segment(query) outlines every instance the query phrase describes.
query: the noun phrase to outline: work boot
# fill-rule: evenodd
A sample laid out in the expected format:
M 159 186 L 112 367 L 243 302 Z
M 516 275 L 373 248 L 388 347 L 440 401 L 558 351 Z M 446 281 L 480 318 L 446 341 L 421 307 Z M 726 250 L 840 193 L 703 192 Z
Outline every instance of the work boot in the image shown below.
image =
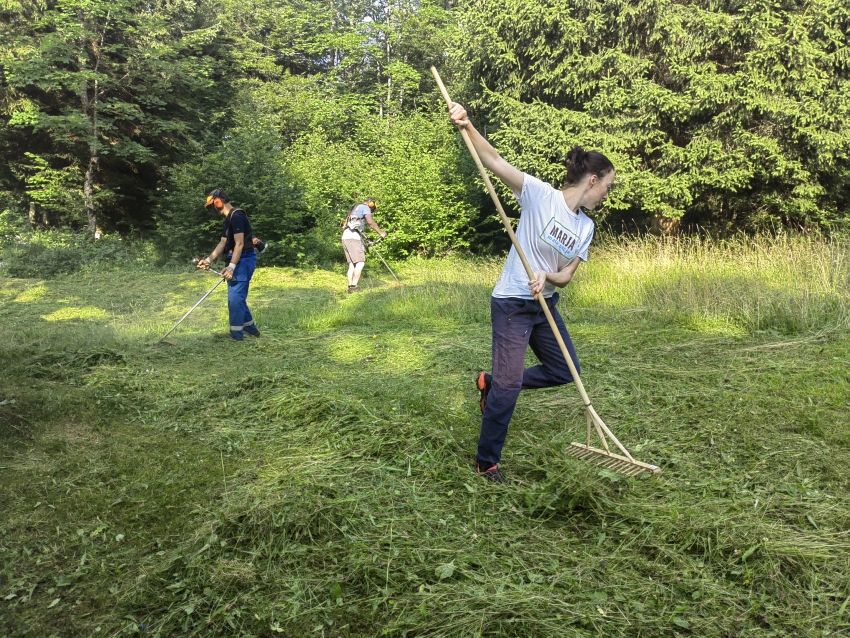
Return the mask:
M 261 335 L 260 331 L 259 331 L 254 323 L 253 325 L 244 327 L 244 331 L 245 333 L 255 338 L 259 338 Z
M 480 393 L 480 408 L 482 415 L 485 410 L 487 397 L 491 388 L 492 380 L 492 375 L 485 372 L 481 371 L 478 376 L 476 381 L 476 385 Z
M 357 285 L 349 285 L 348 288 L 348 293 L 351 294 L 359 291 Z
M 507 483 L 507 480 L 501 472 L 498 464 L 492 465 L 487 470 L 482 470 L 482 465 L 476 458 L 476 473 L 492 483 L 503 484 Z

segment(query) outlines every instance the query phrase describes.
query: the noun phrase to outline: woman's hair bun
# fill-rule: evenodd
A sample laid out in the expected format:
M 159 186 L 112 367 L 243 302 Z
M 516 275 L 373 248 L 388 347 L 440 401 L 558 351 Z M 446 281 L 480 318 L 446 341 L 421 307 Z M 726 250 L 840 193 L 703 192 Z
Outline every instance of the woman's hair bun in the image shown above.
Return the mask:
M 607 157 L 597 151 L 587 151 L 580 146 L 575 146 L 566 154 L 567 166 L 567 177 L 566 181 L 568 185 L 574 184 L 581 180 L 585 175 L 591 174 L 595 174 L 601 177 L 614 169 L 613 165 Z
M 568 169 L 572 169 L 574 167 L 578 170 L 581 175 L 583 175 L 585 171 L 584 170 L 588 154 L 581 146 L 576 146 L 566 154 L 566 158 L 569 163 Z

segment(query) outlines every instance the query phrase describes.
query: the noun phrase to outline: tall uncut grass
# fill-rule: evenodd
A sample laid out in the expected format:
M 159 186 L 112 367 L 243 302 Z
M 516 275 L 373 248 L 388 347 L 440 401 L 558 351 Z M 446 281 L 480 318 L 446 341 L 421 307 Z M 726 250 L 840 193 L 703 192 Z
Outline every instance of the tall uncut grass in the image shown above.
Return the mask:
M 648 236 L 638 238 L 604 239 L 593 250 L 587 267 L 580 270 L 576 280 L 580 284 L 569 288 L 569 304 L 577 306 L 619 308 L 647 308 L 671 313 L 698 326 L 714 326 L 746 331 L 774 330 L 786 333 L 850 326 L 850 244 L 844 239 L 781 234 L 777 236 L 762 235 L 751 237 L 740 235 L 727 240 L 705 237 L 663 238 Z
M 709 236 L 676 238 L 648 236 L 634 237 L 599 237 L 591 249 L 589 261 L 580 267 L 572 283 L 561 291 L 561 308 L 567 312 L 574 309 L 659 312 L 678 324 L 702 330 L 746 333 L 770 330 L 788 334 L 850 327 L 850 243 L 846 239 L 782 234 L 750 236 L 740 235 L 720 240 Z M 474 322 L 489 320 L 489 296 L 501 270 L 505 258 L 465 259 L 456 257 L 439 261 L 412 260 L 401 267 L 408 287 L 397 290 L 388 306 L 357 308 L 358 315 L 385 312 L 388 308 L 396 315 L 441 321 Z M 350 310 L 340 306 L 337 312 L 323 315 L 317 322 L 307 322 L 312 327 L 350 321 Z M 372 272 L 382 285 L 393 281 L 376 263 Z M 376 285 L 367 278 L 366 285 Z

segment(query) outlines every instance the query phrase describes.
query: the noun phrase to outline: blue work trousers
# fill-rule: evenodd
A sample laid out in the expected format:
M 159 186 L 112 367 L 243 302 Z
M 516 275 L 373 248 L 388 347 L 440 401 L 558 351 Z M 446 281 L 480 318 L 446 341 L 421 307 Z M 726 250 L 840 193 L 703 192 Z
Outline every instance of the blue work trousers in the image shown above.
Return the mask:
M 247 304 L 247 299 L 250 281 L 255 270 L 257 257 L 252 248 L 242 254 L 234 270 L 233 279 L 228 281 L 228 301 L 230 332 L 234 339 L 241 340 L 245 331 L 252 333 L 257 331 L 255 323 Z
M 521 389 L 547 388 L 572 382 L 573 378 L 539 301 L 519 298 L 491 298 L 492 348 L 492 381 L 483 416 L 477 456 L 480 467 L 487 468 L 499 463 L 508 428 Z M 580 372 L 578 360 L 568 332 L 556 307 L 559 295 L 555 293 L 546 301 L 578 372 Z M 526 351 L 529 345 L 541 364 L 525 369 Z

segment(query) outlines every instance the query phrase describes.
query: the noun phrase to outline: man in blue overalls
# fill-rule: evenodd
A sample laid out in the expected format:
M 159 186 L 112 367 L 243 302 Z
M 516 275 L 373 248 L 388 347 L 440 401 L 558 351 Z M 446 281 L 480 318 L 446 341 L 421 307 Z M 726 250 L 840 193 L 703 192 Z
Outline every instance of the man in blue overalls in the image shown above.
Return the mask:
M 243 340 L 244 332 L 256 338 L 260 335 L 247 304 L 250 281 L 256 266 L 256 257 L 251 226 L 246 214 L 243 210 L 232 206 L 226 193 L 221 189 L 216 189 L 207 196 L 205 207 L 213 209 L 225 217 L 221 240 L 209 256 L 198 263 L 199 268 L 208 269 L 213 261 L 222 254 L 226 255 L 227 267 L 221 272 L 228 283 L 228 303 L 231 339 L 238 341 Z

